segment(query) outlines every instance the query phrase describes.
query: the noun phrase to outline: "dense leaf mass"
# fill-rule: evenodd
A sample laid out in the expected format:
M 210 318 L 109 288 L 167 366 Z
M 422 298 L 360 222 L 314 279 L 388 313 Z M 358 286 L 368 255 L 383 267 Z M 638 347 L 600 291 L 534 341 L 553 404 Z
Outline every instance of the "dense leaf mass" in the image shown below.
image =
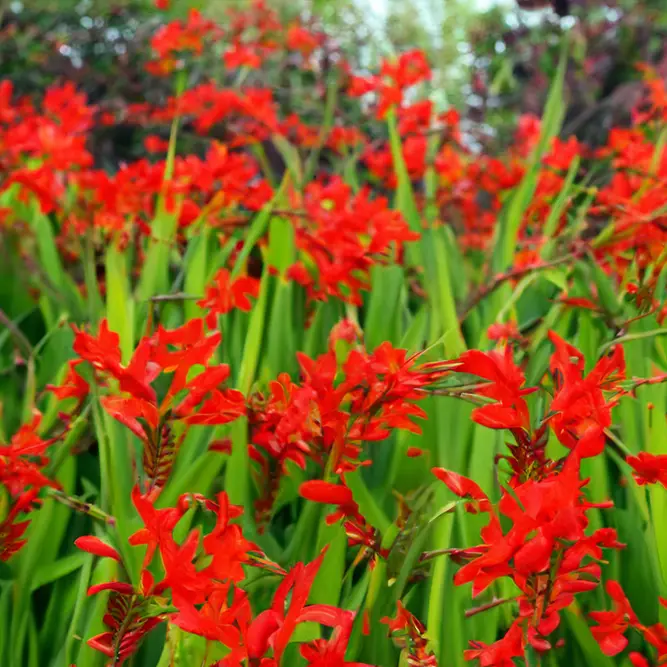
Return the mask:
M 261 0 L 217 22 L 196 10 L 153 23 L 145 72 L 166 94 L 110 109 L 91 100 L 70 81 L 51 86 L 39 100 L 20 95 L 8 80 L 0 81 L 0 360 L 0 665 L 275 667 L 398 667 L 581 665 L 656 667 L 667 664 L 667 350 L 664 339 L 667 310 L 667 88 L 659 70 L 641 66 L 631 125 L 611 128 L 604 146 L 562 136 L 563 90 L 573 55 L 564 47 L 542 116 L 520 115 L 507 151 L 481 151 L 455 109 L 443 110 L 423 94 L 433 74 L 425 53 L 411 48 L 364 70 L 330 51 L 331 37 L 312 20 L 283 21 Z M 283 59 L 311 78 L 308 113 L 285 109 L 277 92 L 251 75 Z M 143 155 L 103 170 L 90 144 L 95 131 L 127 125 L 144 134 Z M 225 77 L 201 76 L 214 58 Z M 155 12 L 169 12 L 169 2 L 157 1 Z

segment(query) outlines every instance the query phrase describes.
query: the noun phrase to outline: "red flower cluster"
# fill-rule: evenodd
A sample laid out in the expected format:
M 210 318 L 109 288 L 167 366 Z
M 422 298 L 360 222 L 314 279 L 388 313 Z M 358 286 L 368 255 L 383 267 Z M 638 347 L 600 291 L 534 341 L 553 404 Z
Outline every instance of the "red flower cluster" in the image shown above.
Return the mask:
M 228 651 L 227 656 L 216 663 L 216 667 L 241 667 L 248 664 L 260 664 L 264 667 L 279 667 L 284 652 L 298 625 L 305 622 L 318 623 L 333 629 L 332 638 L 302 644 L 301 651 L 309 667 L 365 667 L 359 663 L 345 662 L 344 657 L 351 631 L 354 612 L 323 604 L 307 605 L 310 590 L 322 562 L 324 554 L 308 565 L 299 563 L 287 573 L 268 560 L 254 544 L 245 539 L 238 524 L 232 522 L 242 514 L 242 509 L 230 504 L 225 493 L 219 493 L 216 503 L 200 496 L 182 495 L 174 508 L 156 509 L 151 500 L 135 487 L 132 498 L 144 526 L 129 538 L 130 545 L 146 547 L 139 584 L 114 580 L 93 586 L 88 595 L 111 591 L 104 620 L 108 630 L 88 641 L 89 645 L 113 659 L 115 664 L 122 664 L 135 654 L 141 641 L 152 629 L 165 622 L 224 646 Z M 284 577 L 276 591 L 270 608 L 254 616 L 245 589 L 246 567 L 258 567 Z M 191 530 L 183 540 L 177 540 L 174 533 L 177 524 L 189 511 L 202 511 L 215 517 L 215 528 L 202 536 L 198 530 Z M 123 580 L 128 577 L 121 553 L 95 536 L 77 538 L 76 544 L 81 550 L 119 562 Z
M 207 287 L 204 298 L 198 301 L 197 305 L 208 312 L 206 319 L 207 326 L 211 329 L 216 329 L 218 316 L 225 314 L 236 308 L 248 312 L 251 308 L 250 296 L 257 298 L 259 291 L 259 281 L 249 276 L 231 279 L 229 272 L 225 269 L 220 269 L 214 278 L 213 283 Z
M 406 89 L 431 78 L 431 69 L 422 51 L 413 50 L 400 54 L 395 61 L 387 60 L 383 62 L 378 75 L 369 77 L 351 76 L 348 94 L 353 97 L 366 95 L 372 92 L 377 98 L 376 114 L 378 118 L 383 118 L 388 110 L 401 105 Z
M 482 531 L 483 544 L 458 552 L 458 558 L 469 561 L 456 573 L 454 581 L 459 585 L 472 582 L 474 596 L 478 595 L 499 578 L 509 577 L 522 593 L 517 597 L 519 616 L 505 636 L 491 646 L 477 645 L 465 654 L 468 659 L 479 659 L 481 665 L 496 666 L 511 665 L 513 657 L 523 657 L 526 644 L 539 652 L 549 650 L 551 645 L 547 638 L 560 624 L 560 611 L 569 606 L 577 593 L 590 590 L 599 585 L 603 549 L 620 549 L 614 528 L 601 528 L 589 534 L 587 512 L 594 507 L 611 507 L 612 503 L 596 504 L 587 501 L 581 491 L 587 480 L 580 479 L 580 457 L 575 451 L 566 461 L 561 470 L 554 469 L 540 480 L 529 479 L 503 492 L 500 502 L 494 506 L 483 491 L 473 482 L 442 469 L 434 469 L 434 473 L 456 494 L 474 500 L 470 509 L 489 514 L 489 522 Z
M 204 39 L 213 38 L 220 35 L 219 27 L 212 21 L 204 18 L 198 10 L 190 9 L 186 21 L 173 21 L 162 26 L 155 33 L 151 41 L 151 46 L 157 58 L 147 64 L 147 71 L 156 76 L 170 75 L 174 70 L 183 68 L 182 58 L 187 54 L 195 56 L 200 55 L 204 48 Z
M 624 448 L 612 430 L 612 410 L 640 386 L 664 381 L 664 375 L 628 380 L 620 344 L 587 367 L 583 353 L 551 331 L 547 336 L 554 350 L 534 388 L 526 386 L 526 362 L 538 368 L 522 300 L 514 301 L 516 322 L 492 324 L 487 337 L 503 344 L 492 351 L 469 350 L 453 361 L 427 362 L 387 342 L 366 350 L 359 327 L 349 319 L 335 326 L 324 354 L 297 352 L 299 378 L 282 372 L 261 391 L 262 373 L 248 396 L 229 387 L 230 367 L 220 362 L 221 317 L 235 309 L 249 312 L 259 294 L 273 321 L 282 313 L 265 237 L 243 236 L 243 228 L 274 196 L 273 184 L 286 172 L 271 214 L 290 221 L 295 255 L 283 276 L 296 282 L 297 307 L 308 316 L 316 307 L 366 317 L 364 298 L 374 266 L 402 263 L 407 243 L 420 240 L 420 217 L 437 232 L 439 220 L 447 220 L 474 273 L 491 279 L 467 299 L 456 290 L 452 311 L 468 341 L 488 314 L 480 301 L 500 284 L 551 268 L 545 251 L 561 247 L 569 271 L 550 276 L 541 300 L 550 300 L 559 286 L 558 307 L 587 308 L 621 343 L 631 323 L 650 314 L 664 320 L 667 156 L 655 151 L 667 110 L 664 83 L 651 77 L 648 104 L 634 115 L 644 126 L 612 131 L 607 145 L 595 155 L 608 166 L 607 180 L 595 191 L 578 183 L 561 198 L 570 168 L 592 156 L 576 139 L 541 141 L 545 129 L 535 116 L 520 117 L 513 147 L 502 157 L 481 154 L 453 110 L 437 116 L 430 100 L 413 100 L 411 89 L 432 76 L 424 55 L 415 49 L 383 63 L 376 74 L 358 77 L 337 53 L 326 59 L 327 36 L 299 19 L 285 27 L 265 2 L 255 2 L 220 26 L 193 10 L 186 18 L 159 26 L 148 71 L 159 77 L 183 70 L 215 40 L 230 83 L 220 87 L 206 78 L 157 107 L 141 103 L 118 110 L 117 119 L 151 128 L 144 144 L 151 157 L 120 166 L 114 175 L 94 168 L 85 142 L 95 123 L 115 123 L 113 115 L 90 105 L 71 85 L 51 88 L 39 105 L 15 98 L 10 84 L 0 82 L 0 188 L 14 208 L 3 212 L 26 255 L 60 254 L 66 279 L 95 281 L 99 254 L 111 240 L 127 255 L 130 288 L 155 243 L 169 244 L 167 272 L 174 290 L 188 283 L 193 240 L 203 231 L 201 249 L 214 276 L 201 294 L 148 295 L 158 302 L 193 298 L 202 315 L 172 330 L 150 324 L 128 360 L 121 353 L 119 336 L 102 320 L 96 335 L 75 326 L 74 353 L 61 384 L 46 389 L 75 408 L 61 415 L 66 426 L 92 402 L 124 427 L 140 442 L 143 462 L 131 499 L 144 525 L 125 542 L 88 536 L 75 541 L 80 550 L 113 560 L 113 580 L 91 587 L 89 594 L 107 592 L 106 631 L 88 642 L 119 665 L 135 656 L 142 638 L 163 623 L 225 647 L 216 667 L 284 667 L 298 652 L 309 667 L 368 667 L 345 659 L 373 615 L 355 619 L 355 611 L 307 601 L 327 553 L 283 571 L 252 540 L 279 554 L 281 541 L 266 526 L 285 489 L 311 502 L 327 505 L 325 524 L 341 523 L 355 555 L 344 586 L 357 587 L 355 568 L 368 557 L 363 582 L 350 598 L 355 606 L 396 603 L 396 618 L 385 618 L 387 652 L 395 644 L 410 667 L 436 667 L 437 646 L 430 642 L 425 626 L 406 607 L 408 598 L 391 595 L 398 579 L 412 585 L 430 558 L 448 555 L 460 566 L 454 583 L 471 584 L 474 597 L 502 581 L 512 593 L 490 605 L 512 602 L 516 611 L 504 636 L 489 645 L 474 641 L 464 657 L 487 667 L 512 667 L 517 659 L 552 649 L 563 610 L 600 586 L 605 554 L 623 548 L 613 527 L 595 528 L 592 513 L 614 505 L 588 501 L 581 460 L 601 455 L 611 439 L 616 454 Z M 508 452 L 495 459 L 511 469 L 498 497 L 458 473 L 434 467 L 433 474 L 463 501 L 451 504 L 483 519 L 479 545 L 421 553 L 415 538 L 397 580 L 384 576 L 414 534 L 427 539 L 435 485 L 420 487 L 423 475 L 399 501 L 395 521 L 385 521 L 383 506 L 372 517 L 359 468 L 371 465 L 373 447 L 399 431 L 420 434 L 421 399 L 433 391 L 474 401 L 471 419 L 481 427 L 509 430 Z M 248 447 L 255 508 L 231 506 L 225 491 L 213 499 L 183 493 L 172 507 L 158 507 L 181 445 L 192 426 L 224 426 L 239 419 L 243 437 L 233 447 Z M 61 436 L 43 440 L 38 415 L 0 447 L 0 560 L 7 560 L 22 547 L 29 514 L 50 486 L 48 450 Z M 650 656 L 633 652 L 627 657 L 635 667 L 667 663 L 667 632 L 661 624 L 643 625 L 617 583 L 606 584 L 614 609 L 593 613 L 593 635 L 607 656 L 626 650 L 631 628 L 642 636 Z M 252 70 L 287 60 L 317 80 L 310 94 L 327 97 L 325 69 L 349 96 L 327 120 L 286 111 L 282 90 L 265 88 Z M 410 344 L 418 349 L 439 327 L 440 296 L 416 313 L 412 302 L 429 290 L 417 265 L 409 267 Z M 484 267 L 504 214 L 517 214 L 513 269 L 493 276 Z M 637 485 L 667 484 L 667 455 L 623 451 Z M 410 227 L 392 200 L 398 187 L 395 128 L 418 214 Z M 209 140 L 200 155 L 177 155 L 178 125 L 227 141 Z M 607 308 L 598 281 L 603 273 L 622 285 L 624 301 Z M 584 194 L 595 200 L 583 231 L 570 220 Z M 250 595 L 258 582 L 256 567 L 280 581 L 272 594 Z M 366 117 L 367 102 L 383 122 L 365 133 L 347 107 Z M 409 467 L 418 470 L 423 449 L 403 439 Z M 324 628 L 313 641 L 299 641 L 301 625 L 314 623 Z M 229 439 L 217 429 L 209 451 L 229 452 Z M 210 253 L 214 238 L 225 243 L 226 268 Z M 55 236 L 21 233 L 35 219 Z M 243 261 L 262 254 L 262 281 Z M 169 322 L 179 322 L 178 305 L 169 302 Z M 165 239 L 156 233 L 164 220 L 173 224 Z M 84 273 L 80 269 L 83 235 L 88 243 Z M 463 373 L 473 382 L 452 386 L 449 381 Z M 43 319 L 50 331 L 54 314 L 44 305 Z M 564 445 L 565 456 L 553 458 L 551 446 Z M 331 552 L 343 567 L 348 554 Z M 92 313 L 97 296 L 86 291 Z M 622 322 L 628 308 L 639 314 Z
M 537 389 L 524 387 L 526 377 L 513 361 L 513 354 L 510 347 L 489 352 L 473 351 L 464 353 L 459 359 L 457 371 L 481 377 L 489 382 L 474 387 L 472 393 L 491 402 L 475 409 L 472 416 L 477 423 L 490 428 L 510 429 L 516 441 L 516 446 L 509 446 L 514 458 L 509 460 L 516 474 L 522 477 L 539 474 L 539 468 L 531 472 L 531 464 L 544 462 L 543 451 L 546 429 L 550 427 L 560 442 L 582 458 L 600 455 L 605 445 L 605 431 L 611 424 L 611 411 L 624 392 L 620 384 L 625 378 L 624 350 L 618 345 L 609 357 L 603 357 L 585 378 L 583 374 L 584 358 L 581 352 L 550 331 L 549 338 L 556 349 L 549 364 L 554 383 L 553 398 L 539 427 L 533 431 L 528 405 L 524 397 Z
M 41 422 L 41 414 L 35 413 L 31 422 L 20 427 L 7 445 L 0 445 L 0 489 L 7 496 L 3 499 L 2 514 L 0 518 L 0 561 L 6 561 L 18 552 L 25 543 L 23 536 L 30 522 L 29 519 L 19 520 L 21 515 L 28 514 L 39 502 L 38 497 L 41 490 L 46 487 L 58 488 L 58 484 L 47 477 L 44 471 L 49 462 L 47 450 L 57 439 L 44 440 L 38 434 Z
M 606 591 L 613 604 L 613 610 L 592 612 L 589 616 L 598 624 L 590 629 L 603 653 L 609 656 L 615 656 L 624 650 L 629 644 L 625 634 L 630 628 L 641 634 L 652 649 L 655 658 L 650 661 L 643 655 L 634 650 L 627 655 L 633 667 L 648 667 L 653 664 L 658 665 L 663 665 L 667 659 L 667 630 L 663 624 L 657 623 L 648 627 L 642 624 L 633 610 L 620 585 L 615 581 L 611 580 L 606 583 Z M 660 603 L 667 608 L 667 600 L 661 599 Z
M 578 350 L 551 332 L 549 336 L 556 349 L 549 365 L 555 382 L 555 394 L 549 410 L 553 415 L 548 420 L 554 432 L 562 444 L 571 449 L 576 449 L 581 457 L 594 456 L 602 452 L 605 442 L 604 430 L 611 426 L 611 409 L 618 401 L 622 393 L 620 383 L 625 377 L 625 365 L 622 347 L 617 346 L 609 357 L 602 358 L 584 379 L 584 357 Z M 611 398 L 607 399 L 604 393 L 611 394 Z
M 407 657 L 407 664 L 411 667 L 437 667 L 437 661 L 435 656 L 429 649 L 425 626 L 398 601 L 395 619 L 385 618 L 381 621 L 387 624 L 390 633 L 397 645 L 405 650 Z
M 221 333 L 204 334 L 204 320 L 194 319 L 178 329 L 166 330 L 160 326 L 155 334 L 141 339 L 130 361 L 126 366 L 122 364 L 118 335 L 108 329 L 106 321 L 101 322 L 98 337 L 75 329 L 74 350 L 82 361 L 87 362 L 94 368 L 98 381 L 110 385 L 112 394 L 100 398 L 104 409 L 139 438 L 143 444 L 143 470 L 149 490 L 155 495 L 162 489 L 170 475 L 175 457 L 190 425 L 209 425 L 224 424 L 234 420 L 245 413 L 245 398 L 240 392 L 223 387 L 230 374 L 227 364 L 211 365 L 210 362 L 221 340 Z M 171 376 L 169 387 L 161 400 L 152 385 L 159 376 Z M 69 387 L 74 383 L 67 378 L 66 384 L 56 389 L 62 395 L 71 395 Z M 73 382 L 83 391 L 84 386 Z
M 63 173 L 74 174 L 91 166 L 92 158 L 86 147 L 87 135 L 93 124 L 95 109 L 86 104 L 85 96 L 77 92 L 71 83 L 48 89 L 42 101 L 41 108 L 37 108 L 27 99 L 13 100 L 13 88 L 11 82 L 3 80 L 0 84 L 0 163 L 3 175 L 0 185 L 0 193 L 15 185 L 22 193 L 22 199 L 28 201 L 30 194 L 38 200 L 43 213 L 53 212 L 65 196 L 66 190 Z
M 368 289 L 370 269 L 373 265 L 401 257 L 404 244 L 418 239 L 419 235 L 411 230 L 399 212 L 391 209 L 386 198 L 372 198 L 369 189 L 363 189 L 353 195 L 351 188 L 340 179 L 334 179 L 325 185 L 314 183 L 308 185 L 300 202 L 304 210 L 304 216 L 294 216 L 297 248 L 300 252 L 300 259 L 289 271 L 288 275 L 306 288 L 308 298 L 323 300 L 332 297 L 355 304 L 362 304 L 360 290 Z
M 608 219 L 611 228 L 596 245 L 595 252 L 600 261 L 621 272 L 633 262 L 638 262 L 642 269 L 658 259 L 667 240 L 667 219 L 664 212 L 665 180 L 667 173 L 667 155 L 656 153 L 656 137 L 661 127 L 648 126 L 625 129 L 615 127 L 610 133 L 607 146 L 599 151 L 599 157 L 609 157 L 614 171 L 608 183 L 599 191 L 593 212 Z M 656 97 L 657 87 L 661 87 L 664 95 L 664 83 L 657 79 L 650 79 L 646 83 L 653 98 L 652 105 L 655 110 L 661 105 Z M 638 117 L 636 121 L 647 121 L 646 117 Z
M 183 118 L 191 121 L 195 130 L 202 135 L 208 134 L 214 126 L 224 125 L 231 132 L 232 138 L 230 144 L 235 147 L 268 139 L 272 133 L 281 131 L 277 105 L 270 89 L 246 87 L 242 90 L 220 88 L 212 83 L 202 83 L 186 90 L 179 96 L 170 98 L 164 108 L 154 109 L 141 108 L 130 115 L 130 119 L 138 123 L 144 123 L 150 120 L 157 123 L 170 123 L 175 118 Z
M 605 443 L 605 431 L 611 424 L 611 410 L 624 392 L 621 386 L 625 370 L 622 348 L 616 347 L 610 356 L 601 359 L 586 377 L 583 373 L 585 359 L 578 350 L 550 331 L 549 338 L 556 348 L 549 363 L 555 390 L 551 403 L 544 408 L 544 418 L 534 431 L 526 396 L 537 389 L 525 388 L 525 375 L 515 364 L 510 347 L 486 353 L 472 350 L 461 356 L 456 371 L 484 378 L 487 382 L 471 389 L 471 393 L 487 402 L 472 412 L 473 421 L 491 428 L 508 429 L 514 437 L 508 458 L 512 474 L 499 502 L 495 505 L 474 481 L 442 469 L 432 471 L 457 495 L 467 499 L 467 511 L 489 514 L 489 523 L 481 530 L 482 545 L 456 551 L 457 560 L 465 563 L 455 576 L 455 584 L 472 583 L 474 596 L 478 595 L 499 578 L 509 577 L 522 593 L 517 598 L 519 615 L 503 638 L 490 646 L 475 644 L 465 655 L 489 666 L 511 665 L 514 658 L 523 657 L 527 646 L 538 652 L 548 651 L 552 647 L 548 638 L 560 624 L 560 611 L 571 604 L 576 594 L 598 587 L 603 549 L 620 549 L 614 528 L 601 528 L 589 533 L 587 513 L 593 508 L 610 508 L 612 503 L 590 503 L 581 491 L 588 481 L 580 478 L 580 459 L 601 454 Z M 548 427 L 571 453 L 560 461 L 549 460 L 545 451 Z M 642 458 L 630 462 L 639 470 L 650 469 L 650 462 Z
M 257 394 L 250 397 L 248 416 L 251 428 L 252 456 L 261 466 L 264 478 L 261 484 L 269 493 L 260 502 L 260 509 L 265 512 L 272 504 L 281 476 L 287 472 L 286 463 L 291 461 L 304 470 L 308 460 L 315 462 L 320 470 L 329 470 L 338 476 L 367 464 L 364 457 L 368 444 L 386 439 L 394 429 L 421 432 L 412 419 L 423 417 L 425 412 L 414 403 L 426 395 L 425 389 L 443 376 L 449 367 L 446 363 L 419 364 L 417 355 L 408 357 L 405 350 L 395 349 L 386 341 L 371 354 L 362 348 L 351 349 L 340 365 L 337 360 L 334 340 L 329 351 L 314 361 L 303 354 L 298 354 L 303 380 L 302 384 L 295 384 L 286 373 L 270 384 L 270 395 Z M 310 498 L 323 503 L 329 489 L 332 493 L 329 502 L 339 505 L 341 516 L 352 517 L 360 527 L 364 522 L 353 507 L 346 489 L 318 484 L 316 497 L 311 493 Z M 315 487 L 304 487 L 309 494 Z
M 653 455 L 645 452 L 641 452 L 635 456 L 628 456 L 626 461 L 633 469 L 633 476 L 639 485 L 660 483 L 667 489 L 667 455 Z
M 237 212 L 241 206 L 245 210 L 258 210 L 271 198 L 272 192 L 267 183 L 258 177 L 257 167 L 249 156 L 228 151 L 223 144 L 212 143 L 204 159 L 195 156 L 177 157 L 174 162 L 171 177 L 165 180 L 166 161 L 160 160 L 154 163 L 142 160 L 127 165 L 113 175 L 95 170 L 80 173 L 72 180 L 79 194 L 63 226 L 63 233 L 72 232 L 76 235 L 91 227 L 106 233 L 119 232 L 126 238 L 151 235 L 151 222 L 157 213 L 160 198 L 164 198 L 167 208 L 177 217 L 179 229 L 184 229 L 198 221 L 212 227 L 224 227 L 229 216 Z

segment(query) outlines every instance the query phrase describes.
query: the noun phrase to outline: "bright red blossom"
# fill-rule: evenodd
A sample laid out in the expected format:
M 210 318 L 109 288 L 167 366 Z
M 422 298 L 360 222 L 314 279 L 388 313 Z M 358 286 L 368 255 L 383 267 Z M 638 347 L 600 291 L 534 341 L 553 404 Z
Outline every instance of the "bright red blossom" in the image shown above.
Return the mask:
M 258 298 L 260 285 L 259 280 L 249 277 L 232 278 L 226 269 L 221 269 L 217 272 L 212 285 L 207 286 L 204 298 L 196 303 L 199 307 L 208 311 L 206 322 L 210 329 L 215 329 L 217 325 L 217 318 L 229 312 L 235 308 L 246 312 L 250 310 L 252 305 L 248 297 Z
M 641 485 L 659 483 L 667 488 L 667 455 L 653 455 L 645 452 L 641 452 L 635 456 L 627 456 L 626 461 L 633 469 L 632 474 L 637 483 Z

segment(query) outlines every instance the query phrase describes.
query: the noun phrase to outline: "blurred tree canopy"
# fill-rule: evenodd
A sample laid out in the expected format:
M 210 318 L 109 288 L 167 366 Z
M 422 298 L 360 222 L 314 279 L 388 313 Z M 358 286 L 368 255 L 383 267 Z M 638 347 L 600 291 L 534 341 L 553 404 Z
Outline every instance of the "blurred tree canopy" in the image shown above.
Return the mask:
M 288 20 L 298 14 L 320 26 L 330 37 L 329 42 L 358 69 L 369 68 L 381 57 L 415 46 L 424 49 L 435 69 L 429 92 L 438 106 L 456 106 L 462 113 L 478 146 L 501 150 L 520 114 L 539 114 L 565 37 L 570 43 L 566 91 L 568 108 L 564 132 L 598 144 L 612 124 L 624 124 L 639 94 L 636 63 L 649 62 L 667 75 L 667 6 L 663 0 L 568 0 L 557 5 L 558 15 L 551 0 L 497 0 L 489 10 L 470 0 L 384 0 L 382 10 L 372 10 L 371 0 L 267 0 L 267 4 Z M 108 105 L 157 100 L 171 91 L 145 73 L 144 65 L 150 54 L 150 36 L 160 22 L 184 16 L 193 7 L 224 24 L 227 9 L 248 5 L 250 0 L 172 0 L 168 12 L 157 12 L 151 0 L 12 0 L 0 12 L 0 77 L 12 80 L 18 93 L 38 93 L 55 80 L 69 79 L 88 94 L 92 102 Z M 267 87 L 294 89 L 282 96 L 294 100 L 296 80 L 282 72 L 265 73 Z M 219 61 L 206 63 L 206 76 L 224 81 L 224 70 Z M 113 138 L 121 147 L 133 139 Z
M 470 86 L 466 106 L 466 116 L 476 122 L 485 121 L 489 141 L 502 143 L 508 128 L 515 126 L 518 113 L 539 114 L 542 110 L 551 76 L 555 70 L 564 38 L 568 41 L 568 65 L 565 90 L 567 109 L 563 135 L 575 135 L 593 145 L 602 144 L 611 126 L 622 126 L 628 122 L 631 111 L 641 99 L 641 86 L 637 65 L 643 62 L 654 66 L 663 77 L 667 75 L 667 6 L 663 0 L 568 0 L 569 16 L 559 17 L 551 8 L 524 12 L 517 4 L 508 9 L 494 9 L 484 14 L 469 35 L 471 50 Z

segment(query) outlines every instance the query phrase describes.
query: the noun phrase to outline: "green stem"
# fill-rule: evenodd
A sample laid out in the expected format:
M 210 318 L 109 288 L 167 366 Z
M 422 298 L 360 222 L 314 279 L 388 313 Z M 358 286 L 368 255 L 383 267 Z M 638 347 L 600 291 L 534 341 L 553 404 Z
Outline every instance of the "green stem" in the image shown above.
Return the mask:
M 599 348 L 599 355 L 601 355 L 613 346 L 618 344 L 622 344 L 628 342 L 650 338 L 663 335 L 667 335 L 667 328 L 660 328 L 654 330 L 629 334 L 618 337 L 613 340 L 606 343 Z

